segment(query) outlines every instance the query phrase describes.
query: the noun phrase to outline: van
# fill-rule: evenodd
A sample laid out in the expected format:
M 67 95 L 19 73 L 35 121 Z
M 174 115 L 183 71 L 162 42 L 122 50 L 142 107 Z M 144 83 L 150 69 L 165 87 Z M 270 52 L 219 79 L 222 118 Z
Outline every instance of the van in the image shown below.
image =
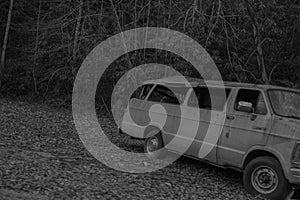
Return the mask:
M 292 194 L 293 189 L 298 188 L 300 181 L 300 91 L 276 86 L 229 82 L 205 81 L 195 78 L 169 77 L 163 79 L 147 81 L 135 91 L 130 100 L 119 129 L 123 133 L 128 133 L 135 138 L 145 138 L 144 148 L 146 153 L 150 155 L 154 152 L 167 145 L 178 132 L 180 120 L 190 121 L 198 120 L 199 125 L 195 137 L 185 139 L 193 141 L 183 155 L 198 159 L 225 168 L 231 168 L 243 172 L 243 180 L 246 190 L 254 196 L 262 196 L 269 199 L 284 199 Z M 215 126 L 219 126 L 219 134 L 215 144 L 210 144 L 213 148 L 203 157 L 199 151 L 206 142 L 204 141 L 208 131 L 210 123 L 215 123 Z M 163 106 L 166 112 L 157 112 L 154 116 L 166 118 L 165 125 L 156 127 L 150 123 L 149 112 L 150 107 L 157 104 Z M 212 91 L 222 91 L 226 99 L 212 105 L 212 99 L 219 99 L 218 95 L 211 97 Z M 212 112 L 218 114 L 214 116 L 224 116 L 224 121 L 220 123 L 212 117 Z M 149 130 L 158 129 L 157 134 L 148 136 Z M 170 151 L 176 152 L 176 148 L 180 148 L 179 145 L 170 147 Z M 188 133 L 191 129 L 187 126 L 181 132 Z M 200 112 L 200 119 L 195 118 L 196 112 Z M 190 84 L 185 84 L 187 79 Z

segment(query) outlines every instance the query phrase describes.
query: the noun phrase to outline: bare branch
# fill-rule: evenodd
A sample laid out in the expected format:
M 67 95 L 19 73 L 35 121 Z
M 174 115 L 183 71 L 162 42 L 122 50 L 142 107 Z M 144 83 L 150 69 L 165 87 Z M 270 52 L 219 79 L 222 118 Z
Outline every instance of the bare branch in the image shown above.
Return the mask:
M 218 5 L 217 17 L 216 21 L 210 31 L 206 40 L 205 44 L 205 48 L 206 48 L 209 40 L 212 34 L 212 33 L 216 26 L 219 20 L 221 7 L 221 0 L 217 1 L 219 2 Z
M 14 0 L 11 0 L 10 3 L 10 5 L 8 13 L 8 17 L 6 25 L 6 28 L 3 44 L 1 57 L 0 70 L 0 86 L 1 88 L 2 75 L 5 63 L 5 59 L 7 46 L 9 33 L 11 22 L 12 13 L 14 2 Z

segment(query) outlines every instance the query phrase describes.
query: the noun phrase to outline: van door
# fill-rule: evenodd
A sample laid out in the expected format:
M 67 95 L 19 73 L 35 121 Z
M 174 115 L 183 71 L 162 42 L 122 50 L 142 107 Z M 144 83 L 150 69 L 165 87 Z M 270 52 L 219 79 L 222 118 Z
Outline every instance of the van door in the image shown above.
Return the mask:
M 217 154 L 218 164 L 223 165 L 227 165 L 242 168 L 242 161 L 245 154 L 251 147 L 256 146 L 264 146 L 266 143 L 268 134 L 270 130 L 271 124 L 271 116 L 265 100 L 266 99 L 263 91 L 256 89 L 246 89 L 240 88 L 234 98 L 230 99 L 234 101 L 227 109 L 225 124 L 221 136 L 219 140 Z
M 188 107 L 194 108 L 195 112 L 199 114 L 199 126 L 197 130 L 197 134 L 190 148 L 188 149 L 187 154 L 216 164 L 217 160 L 216 154 L 217 152 L 217 145 L 212 141 L 216 139 L 216 143 L 219 138 L 213 138 L 214 136 L 218 137 L 222 129 L 222 119 L 224 119 L 225 111 L 225 103 L 226 103 L 222 97 L 224 90 L 225 89 L 221 88 L 213 87 L 209 89 L 206 87 L 195 87 L 194 90 L 194 94 L 191 95 L 187 103 Z M 225 88 L 226 99 L 230 93 L 230 88 Z M 216 100 L 217 104 L 213 106 L 211 99 Z M 198 118 L 194 118 L 195 121 Z M 211 93 L 210 91 L 215 91 Z

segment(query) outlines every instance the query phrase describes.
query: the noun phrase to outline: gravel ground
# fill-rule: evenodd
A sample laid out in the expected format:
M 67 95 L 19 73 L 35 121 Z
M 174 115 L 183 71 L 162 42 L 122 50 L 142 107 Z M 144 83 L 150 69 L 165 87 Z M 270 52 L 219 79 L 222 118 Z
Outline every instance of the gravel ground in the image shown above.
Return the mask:
M 231 170 L 220 169 L 195 160 L 183 157 L 167 167 L 151 173 L 139 174 L 125 173 L 109 168 L 91 156 L 82 144 L 76 132 L 72 117 L 71 111 L 49 107 L 38 103 L 29 103 L 22 101 L 13 101 L 3 98 L 0 101 L 0 200 L 15 199 L 29 200 L 40 199 L 208 199 L 255 199 L 248 194 L 243 187 L 241 174 Z M 142 151 L 142 142 L 133 141 L 126 137 L 118 135 L 115 125 L 107 118 L 101 118 L 100 122 L 115 143 L 128 150 L 137 151 Z

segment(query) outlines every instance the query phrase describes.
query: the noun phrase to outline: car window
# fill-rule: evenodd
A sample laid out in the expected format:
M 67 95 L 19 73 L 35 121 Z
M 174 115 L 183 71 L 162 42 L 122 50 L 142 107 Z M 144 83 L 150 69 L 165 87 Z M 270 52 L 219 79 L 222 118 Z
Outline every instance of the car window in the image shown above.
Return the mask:
M 300 92 L 281 90 L 277 90 L 273 89 L 268 91 L 269 98 L 271 102 L 272 107 L 276 115 L 293 118 L 300 119 L 300 103 L 299 105 L 300 99 Z
M 198 107 L 204 109 L 209 109 L 213 110 L 222 111 L 226 102 L 223 98 L 222 96 L 223 92 L 224 89 L 218 88 L 210 88 L 211 91 L 213 91 L 212 94 L 210 94 L 209 89 L 206 87 L 197 87 L 192 89 L 195 91 L 192 93 L 188 101 L 188 106 L 194 107 Z M 229 95 L 231 90 L 230 88 L 226 88 L 225 91 L 226 97 L 226 101 Z M 212 95 L 214 95 L 212 98 L 215 99 L 216 99 L 216 105 L 213 105 L 212 107 L 211 96 Z
M 154 85 L 152 85 L 148 84 L 150 85 L 145 85 L 141 86 L 137 89 L 134 92 L 131 96 L 130 99 L 134 98 L 139 99 L 145 99 L 147 95 L 153 86 Z
M 188 88 L 182 87 L 166 87 L 161 85 L 157 85 L 159 86 L 156 86 L 152 93 L 150 95 L 148 99 L 150 101 L 158 102 L 163 103 L 177 104 L 182 104 L 186 95 L 187 89 Z
M 240 89 L 236 98 L 235 105 L 235 110 L 238 110 L 238 103 L 242 101 L 243 102 L 251 103 L 253 108 L 253 112 L 256 114 L 260 114 L 263 115 L 267 114 L 267 109 L 266 105 L 262 92 L 258 90 L 244 89 Z
M 139 87 L 139 88 L 135 90 L 133 94 L 131 95 L 130 99 L 137 98 L 135 99 L 139 99 L 143 88 L 141 87 Z
M 142 93 L 140 97 L 140 99 L 144 100 L 145 99 L 152 88 L 154 86 L 151 84 L 147 85 L 144 85 L 143 88 Z

